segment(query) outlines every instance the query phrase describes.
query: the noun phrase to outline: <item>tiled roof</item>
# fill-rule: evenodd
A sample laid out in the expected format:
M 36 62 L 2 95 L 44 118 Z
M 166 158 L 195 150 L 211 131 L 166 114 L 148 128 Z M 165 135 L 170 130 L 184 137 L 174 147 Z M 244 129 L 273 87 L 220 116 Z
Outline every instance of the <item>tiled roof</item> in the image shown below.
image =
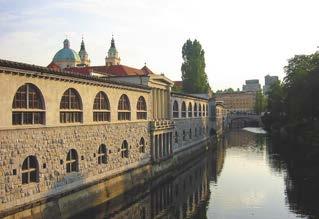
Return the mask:
M 125 82 L 113 80 L 109 78 L 100 78 L 75 72 L 72 72 L 64 70 L 55 70 L 50 68 L 29 64 L 0 59 L 0 67 L 16 69 L 21 70 L 31 71 L 32 74 L 40 74 L 45 73 L 60 76 L 67 77 L 71 77 L 77 79 L 83 79 L 112 84 L 116 85 L 120 85 L 139 88 L 142 89 L 150 90 L 150 87 L 149 87 L 145 85 L 141 85 Z
M 46 67 L 54 70 L 58 70 L 56 71 L 61 70 L 59 66 L 60 65 L 58 65 L 53 62 L 52 62 Z
M 107 75 L 120 76 L 142 76 L 146 75 L 153 74 L 153 73 L 150 69 L 145 66 L 141 69 L 138 69 L 131 67 L 123 65 L 113 65 L 109 66 L 94 66 L 82 67 L 78 67 L 66 68 L 65 70 L 82 74 L 88 75 L 92 72 L 95 72 Z

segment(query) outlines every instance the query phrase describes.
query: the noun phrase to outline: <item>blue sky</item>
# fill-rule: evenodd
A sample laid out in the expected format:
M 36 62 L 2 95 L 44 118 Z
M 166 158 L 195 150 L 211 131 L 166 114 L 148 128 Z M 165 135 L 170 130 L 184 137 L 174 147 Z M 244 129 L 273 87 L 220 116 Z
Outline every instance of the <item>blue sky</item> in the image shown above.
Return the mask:
M 205 51 L 206 69 L 211 86 L 214 90 L 229 87 L 240 88 L 246 79 L 260 79 L 263 85 L 265 74 L 278 75 L 281 79 L 284 75 L 283 68 L 287 63 L 287 59 L 296 54 L 309 54 L 315 52 L 319 43 L 318 12 L 319 2 L 314 0 L 270 0 L 266 1 L 256 0 L 213 0 L 209 1 L 203 0 L 192 1 L 188 0 L 163 0 L 159 1 L 143 0 L 65 0 L 61 1 L 37 0 L 0 0 L 0 58 L 46 66 L 50 63 L 54 55 L 62 46 L 63 41 L 67 35 L 73 49 L 78 52 L 82 35 L 83 35 L 92 65 L 103 65 L 105 56 L 110 45 L 110 40 L 113 33 L 123 64 L 140 68 L 146 63 L 154 72 L 163 73 L 174 80 L 179 80 L 181 76 L 180 67 L 182 62 L 181 53 L 182 45 L 188 38 L 192 39 L 196 38 L 200 41 Z

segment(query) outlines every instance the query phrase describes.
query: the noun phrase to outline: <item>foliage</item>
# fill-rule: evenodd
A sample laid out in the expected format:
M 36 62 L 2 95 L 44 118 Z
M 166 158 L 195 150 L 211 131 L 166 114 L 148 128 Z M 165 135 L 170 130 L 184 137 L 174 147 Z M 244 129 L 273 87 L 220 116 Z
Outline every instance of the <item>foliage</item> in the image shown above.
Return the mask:
M 205 71 L 205 54 L 200 43 L 196 39 L 192 41 L 188 39 L 182 48 L 182 57 L 184 62 L 181 67 L 183 84 L 183 88 L 184 92 L 191 93 L 207 93 L 210 89 L 210 88 Z
M 216 93 L 234 93 L 235 92 L 233 88 L 229 88 L 227 89 L 221 90 L 217 90 Z M 238 93 L 238 90 L 237 91 Z
M 288 61 L 288 64 L 285 68 L 286 77 L 284 79 L 283 83 L 277 82 L 271 86 L 268 98 L 268 112 L 265 119 L 267 122 L 269 127 L 273 126 L 284 127 L 289 127 L 299 134 L 305 133 L 309 131 L 314 132 L 319 126 L 318 122 L 319 114 L 319 53 L 315 53 L 310 55 L 297 55 Z
M 259 115 L 263 112 L 265 111 L 266 107 L 266 99 L 262 92 L 261 91 L 257 91 L 256 94 L 255 110 L 255 112 Z

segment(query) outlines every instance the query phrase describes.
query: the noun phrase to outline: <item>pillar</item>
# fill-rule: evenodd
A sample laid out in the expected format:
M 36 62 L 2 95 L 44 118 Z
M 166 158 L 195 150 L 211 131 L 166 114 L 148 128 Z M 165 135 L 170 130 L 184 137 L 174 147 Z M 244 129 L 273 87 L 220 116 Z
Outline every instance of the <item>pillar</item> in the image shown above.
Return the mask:
M 152 89 L 152 97 L 153 105 L 152 103 L 153 109 L 153 119 L 156 119 L 157 117 L 157 106 L 156 93 L 156 89 Z
M 162 139 L 162 134 L 159 134 L 159 146 L 158 144 L 159 148 L 159 158 L 162 158 L 162 142 L 163 144 Z
M 163 157 L 166 157 L 166 133 L 161 134 L 163 135 Z
M 159 151 L 158 149 L 160 148 L 158 147 L 159 145 L 158 135 L 155 135 L 155 159 L 158 159 Z

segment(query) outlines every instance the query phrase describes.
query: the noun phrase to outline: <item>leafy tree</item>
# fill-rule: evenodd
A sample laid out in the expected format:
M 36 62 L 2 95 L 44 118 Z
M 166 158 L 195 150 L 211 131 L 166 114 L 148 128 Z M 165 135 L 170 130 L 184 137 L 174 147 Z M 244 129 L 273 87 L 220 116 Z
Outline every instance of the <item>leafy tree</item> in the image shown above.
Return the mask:
M 205 62 L 204 51 L 200 43 L 196 39 L 192 41 L 188 39 L 182 48 L 182 56 L 184 61 L 181 67 L 183 84 L 183 90 L 188 93 L 207 93 L 210 88 L 205 71 Z
M 262 92 L 261 91 L 257 91 L 256 94 L 255 110 L 255 111 L 257 114 L 261 114 L 262 111 L 263 113 L 266 107 L 266 99 Z

